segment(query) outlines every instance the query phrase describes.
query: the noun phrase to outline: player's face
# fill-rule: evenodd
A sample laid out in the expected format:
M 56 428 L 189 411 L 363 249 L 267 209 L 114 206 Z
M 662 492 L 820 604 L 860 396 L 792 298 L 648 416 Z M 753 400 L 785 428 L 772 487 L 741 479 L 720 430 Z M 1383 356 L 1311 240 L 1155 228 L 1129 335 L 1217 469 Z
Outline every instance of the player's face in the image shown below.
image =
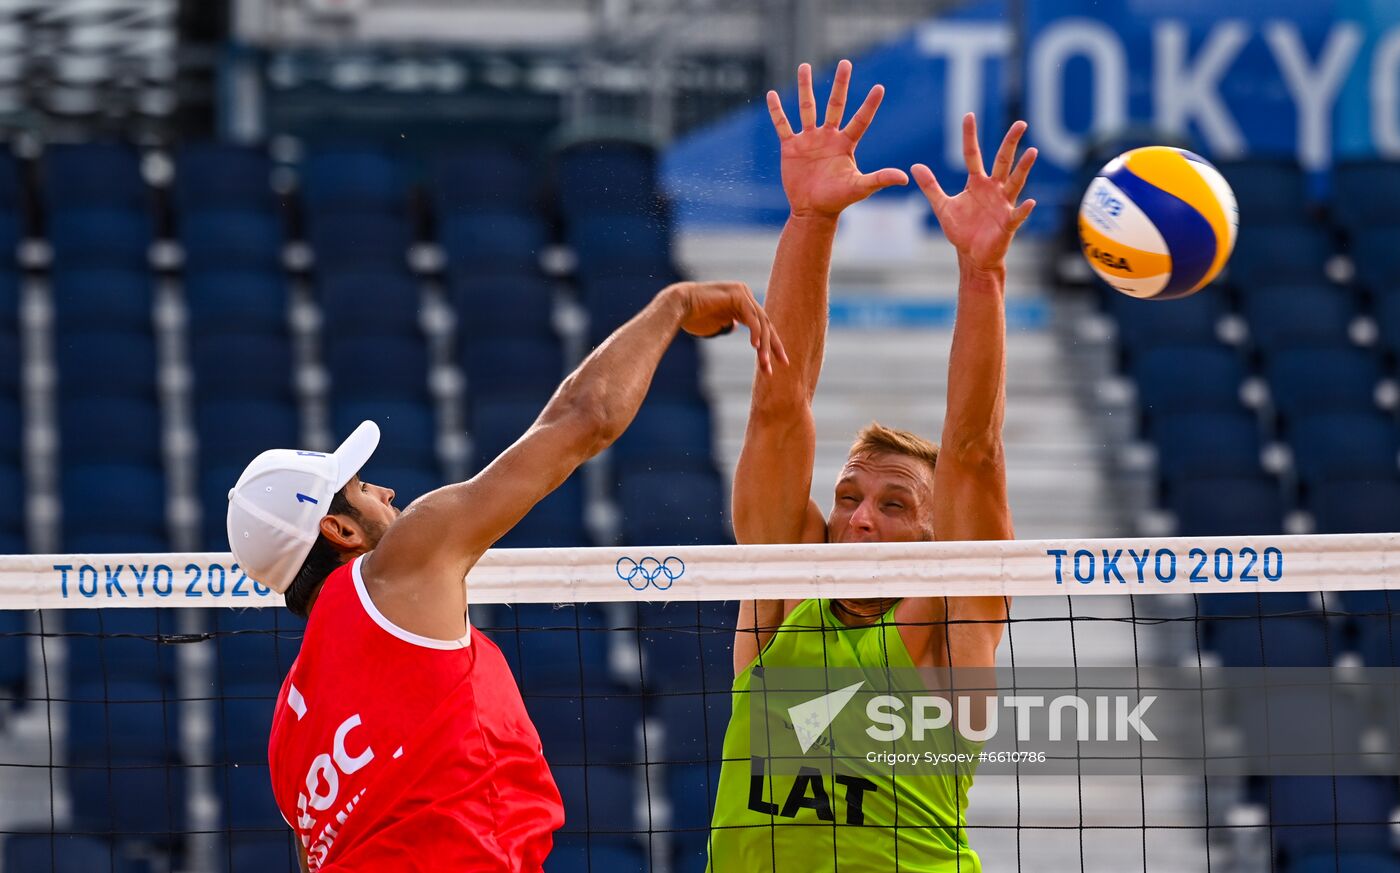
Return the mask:
M 359 514 L 361 526 L 369 549 L 375 548 L 390 524 L 398 517 L 400 510 L 391 504 L 396 494 L 392 489 L 364 482 L 357 476 L 347 484 L 346 498 Z
M 912 542 L 932 540 L 932 472 L 918 459 L 891 453 L 854 454 L 848 461 L 836 486 L 834 503 L 828 521 L 829 542 Z

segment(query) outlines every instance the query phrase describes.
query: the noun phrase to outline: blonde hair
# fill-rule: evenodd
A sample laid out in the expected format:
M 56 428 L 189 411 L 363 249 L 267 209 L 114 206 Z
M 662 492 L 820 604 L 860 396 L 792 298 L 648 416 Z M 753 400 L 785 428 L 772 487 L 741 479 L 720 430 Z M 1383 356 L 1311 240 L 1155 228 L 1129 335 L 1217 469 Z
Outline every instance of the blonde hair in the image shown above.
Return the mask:
M 938 445 L 912 432 L 887 427 L 873 421 L 859 432 L 849 452 L 849 456 L 871 453 L 884 453 L 901 455 L 913 458 L 925 463 L 931 473 L 935 470 L 939 452 Z

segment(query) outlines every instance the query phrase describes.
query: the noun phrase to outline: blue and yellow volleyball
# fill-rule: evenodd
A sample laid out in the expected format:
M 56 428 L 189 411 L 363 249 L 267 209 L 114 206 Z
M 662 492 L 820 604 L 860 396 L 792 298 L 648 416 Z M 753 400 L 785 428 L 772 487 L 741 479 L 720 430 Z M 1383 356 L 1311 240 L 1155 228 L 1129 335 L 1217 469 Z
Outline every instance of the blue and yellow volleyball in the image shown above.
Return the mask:
M 1160 300 L 1178 299 L 1194 294 L 1217 277 L 1233 250 L 1238 226 L 1238 209 L 1234 193 L 1218 169 L 1199 155 L 1174 147 L 1152 146 L 1127 151 L 1107 164 L 1088 187 L 1080 206 L 1078 224 L 1083 253 L 1098 276 L 1115 289 L 1134 298 Z

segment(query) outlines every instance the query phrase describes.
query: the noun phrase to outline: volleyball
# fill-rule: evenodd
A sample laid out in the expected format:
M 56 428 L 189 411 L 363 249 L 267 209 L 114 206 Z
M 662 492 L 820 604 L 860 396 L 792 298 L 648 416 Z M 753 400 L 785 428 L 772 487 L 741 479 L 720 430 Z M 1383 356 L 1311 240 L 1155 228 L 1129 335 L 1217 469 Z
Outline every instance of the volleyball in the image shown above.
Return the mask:
M 1139 299 L 1170 300 L 1189 296 L 1209 284 L 1221 271 L 1233 250 L 1238 226 L 1238 208 L 1233 191 L 1216 166 L 1190 151 L 1166 146 L 1149 146 L 1128 151 L 1106 164 L 1091 182 L 1081 202 L 1078 221 L 1082 251 L 1096 274 L 1116 290 Z

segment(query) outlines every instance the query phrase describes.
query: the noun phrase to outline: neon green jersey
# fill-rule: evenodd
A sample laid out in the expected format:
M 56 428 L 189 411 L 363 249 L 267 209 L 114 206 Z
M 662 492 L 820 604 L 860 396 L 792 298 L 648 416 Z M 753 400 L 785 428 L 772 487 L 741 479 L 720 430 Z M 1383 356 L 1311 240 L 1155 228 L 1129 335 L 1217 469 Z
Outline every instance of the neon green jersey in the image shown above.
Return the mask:
M 864 767 L 859 776 L 843 774 L 840 762 L 831 765 L 835 775 L 799 776 L 792 766 L 779 773 L 751 755 L 751 702 L 759 718 L 766 694 L 752 693 L 756 667 L 767 678 L 775 668 L 848 668 L 871 675 L 915 667 L 893 620 L 893 607 L 875 625 L 848 628 L 831 614 L 829 600 L 807 600 L 794 609 L 773 636 L 758 660 L 735 678 L 732 714 L 724 739 L 722 765 L 709 843 L 709 872 L 718 873 L 841 871 L 901 871 L 981 873 L 980 860 L 966 840 L 966 806 L 975 763 L 959 775 L 911 777 Z M 981 747 L 944 729 L 925 747 L 976 752 Z M 810 754 L 822 757 L 819 747 Z

